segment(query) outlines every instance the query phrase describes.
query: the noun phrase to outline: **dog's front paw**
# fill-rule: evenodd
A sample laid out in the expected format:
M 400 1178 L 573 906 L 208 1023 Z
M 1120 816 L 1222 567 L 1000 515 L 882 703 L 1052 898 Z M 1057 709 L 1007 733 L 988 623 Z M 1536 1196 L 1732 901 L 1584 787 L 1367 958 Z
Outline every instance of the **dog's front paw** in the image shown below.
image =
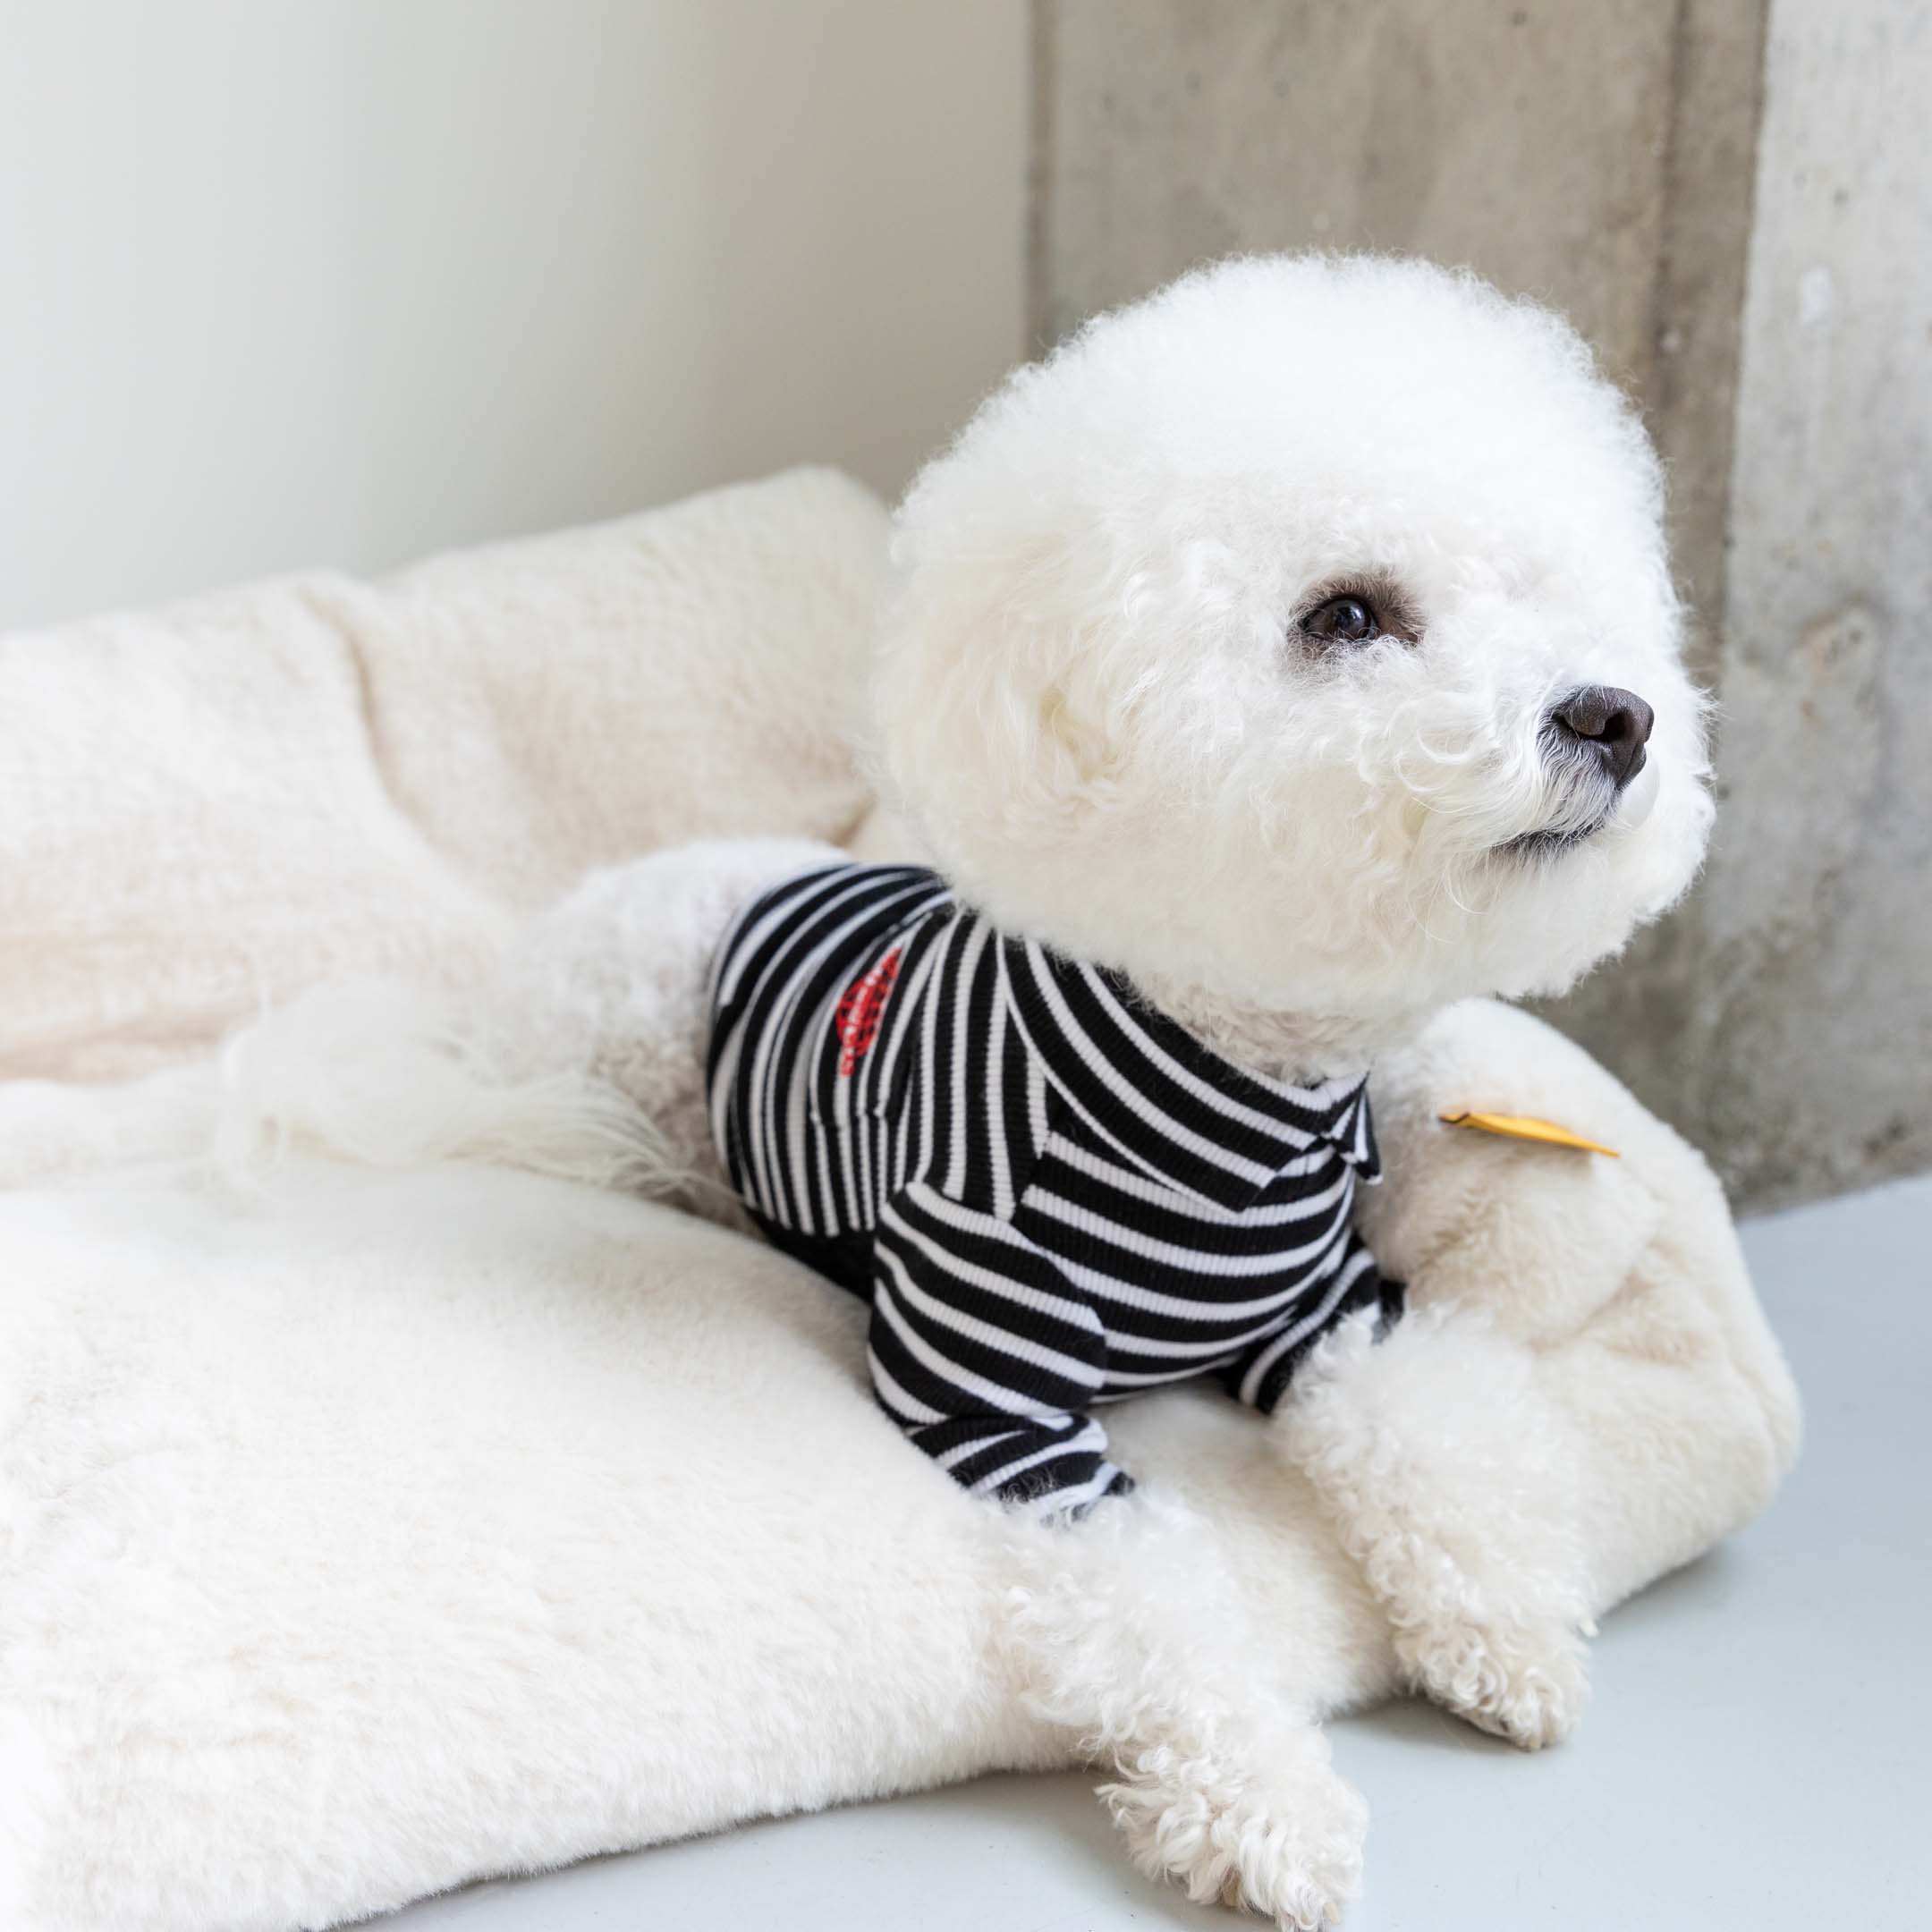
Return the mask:
M 1533 1750 L 1561 1741 L 1574 1727 L 1589 1694 L 1581 1632 L 1557 1623 L 1534 1628 L 1519 1623 L 1494 1625 L 1460 1622 L 1426 1631 L 1398 1631 L 1396 1644 L 1399 1659 L 1414 1686 L 1450 1712 L 1525 1750 Z
M 1294 1932 L 1314 1932 L 1339 1922 L 1343 1906 L 1359 1891 L 1368 1809 L 1360 1794 L 1326 1763 L 1326 1752 L 1295 1749 L 1266 1773 L 1250 1775 L 1217 1756 L 1191 1757 L 1158 1746 L 1123 1760 L 1120 1779 L 1101 1789 L 1139 1866 L 1150 1875 L 1173 1879 L 1197 1902 L 1219 1902 L 1259 1912 Z

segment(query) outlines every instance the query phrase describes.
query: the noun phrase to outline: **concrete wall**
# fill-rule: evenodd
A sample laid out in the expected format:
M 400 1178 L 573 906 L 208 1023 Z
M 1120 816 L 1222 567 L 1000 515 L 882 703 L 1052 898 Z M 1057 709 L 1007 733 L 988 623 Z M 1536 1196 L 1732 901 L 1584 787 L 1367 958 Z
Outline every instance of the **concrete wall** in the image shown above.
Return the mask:
M 1932 592 L 1928 575 L 1932 144 L 1921 131 L 1932 53 L 1924 12 L 1892 0 L 1623 0 L 1583 9 L 1539 0 L 1292 0 L 1263 7 L 1198 0 L 1036 0 L 1030 292 L 1036 343 L 1208 256 L 1238 249 L 1373 245 L 1459 261 L 1567 309 L 1642 406 L 1670 468 L 1679 573 L 1700 615 L 1694 657 L 1724 701 L 1722 837 L 1705 882 L 1687 906 L 1553 1013 L 1714 1155 L 1742 1203 L 1761 1207 L 1932 1164 L 1928 759 L 1913 758 L 1909 719 L 1932 725 Z
M 1737 420 L 1722 683 L 1724 807 L 1710 873 L 1693 911 L 1700 960 L 1688 1050 L 1692 1116 L 1750 1199 L 1789 1199 L 1932 1165 L 1932 11 L 1882 0 L 1773 0 Z
M 311 563 L 377 569 L 443 545 L 602 516 L 802 458 L 839 462 L 891 492 L 1022 348 L 1028 23 L 1021 0 L 0 0 L 0 627 L 47 620 Z

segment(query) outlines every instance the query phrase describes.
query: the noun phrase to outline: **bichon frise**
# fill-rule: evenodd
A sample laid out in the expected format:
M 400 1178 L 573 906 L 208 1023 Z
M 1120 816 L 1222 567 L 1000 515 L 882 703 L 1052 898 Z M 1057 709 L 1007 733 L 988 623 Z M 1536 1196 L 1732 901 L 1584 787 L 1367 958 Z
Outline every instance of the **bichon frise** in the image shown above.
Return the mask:
M 834 849 L 764 842 L 690 846 L 595 878 L 547 924 L 530 1006 L 547 1061 L 589 1064 L 642 1107 L 693 1194 L 728 1192 L 769 1237 L 871 1301 L 869 1363 L 878 1400 L 910 1438 L 967 1487 L 1057 1517 L 1130 1510 L 1096 1409 L 1167 1381 L 1213 1374 L 1241 1402 L 1272 1411 L 1324 1335 L 1385 1330 L 1401 1304 L 1352 1226 L 1354 1187 L 1377 1171 L 1365 1084 L 1384 1046 L 1455 997 L 1561 990 L 1677 897 L 1696 872 L 1710 821 L 1701 701 L 1682 670 L 1657 461 L 1639 421 L 1562 319 L 1468 277 L 1407 260 L 1300 258 L 1226 262 L 1091 324 L 1042 363 L 1017 371 L 917 480 L 900 513 L 874 695 L 880 771 L 933 867 L 867 866 Z M 1304 1739 L 1295 1835 L 1176 1850 L 1183 1803 L 1157 1778 L 1131 1802 L 1148 1860 L 1301 1924 L 1327 1913 L 1351 1885 L 1360 1808 Z M 1434 1632 L 1415 1680 L 1471 1684 L 1459 1708 L 1532 1744 L 1569 1721 L 1568 1635 L 1517 1622 Z
M 1457 996 L 1560 990 L 1683 891 L 1701 858 L 1709 817 L 1700 700 L 1682 670 L 1657 463 L 1640 425 L 1563 321 L 1469 278 L 1406 260 L 1301 258 L 1231 261 L 1095 322 L 1042 364 L 1019 370 L 918 479 L 900 513 L 874 706 L 885 780 L 937 869 L 860 868 L 843 852 L 757 842 L 685 847 L 595 880 L 559 918 L 586 926 L 585 953 L 626 963 L 617 1013 L 569 1015 L 692 1173 L 722 1174 L 767 1234 L 874 1301 L 872 1367 L 887 1411 L 970 1487 L 1067 1508 L 1121 1487 L 1090 1407 L 1182 1376 L 1219 1372 L 1241 1398 L 1271 1410 L 1311 1339 L 1349 1311 L 1393 1301 L 1348 1228 L 1353 1184 L 1376 1172 L 1364 1081 L 1381 1046 Z M 628 944 L 591 930 L 621 916 Z

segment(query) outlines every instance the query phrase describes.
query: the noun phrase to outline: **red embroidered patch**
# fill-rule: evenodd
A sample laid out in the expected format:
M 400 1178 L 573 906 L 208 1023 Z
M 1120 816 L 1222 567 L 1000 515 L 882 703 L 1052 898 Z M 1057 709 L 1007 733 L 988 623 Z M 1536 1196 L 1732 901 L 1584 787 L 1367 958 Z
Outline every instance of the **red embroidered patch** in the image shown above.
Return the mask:
M 870 1048 L 876 1038 L 883 1008 L 895 979 L 899 967 L 900 951 L 897 947 L 883 958 L 876 967 L 854 981 L 842 996 L 835 1011 L 835 1026 L 843 1046 L 838 1071 L 842 1077 L 852 1075 L 859 1059 Z

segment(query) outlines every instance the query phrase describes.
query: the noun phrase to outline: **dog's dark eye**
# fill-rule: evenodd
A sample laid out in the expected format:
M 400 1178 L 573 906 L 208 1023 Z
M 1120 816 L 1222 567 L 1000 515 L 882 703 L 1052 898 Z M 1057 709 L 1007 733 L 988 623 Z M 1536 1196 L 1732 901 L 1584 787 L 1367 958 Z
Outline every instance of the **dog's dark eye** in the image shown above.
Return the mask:
M 1362 597 L 1343 594 L 1330 598 L 1309 612 L 1300 622 L 1300 630 L 1306 635 L 1323 641 L 1343 643 L 1364 643 L 1382 634 L 1383 627 L 1373 607 Z

